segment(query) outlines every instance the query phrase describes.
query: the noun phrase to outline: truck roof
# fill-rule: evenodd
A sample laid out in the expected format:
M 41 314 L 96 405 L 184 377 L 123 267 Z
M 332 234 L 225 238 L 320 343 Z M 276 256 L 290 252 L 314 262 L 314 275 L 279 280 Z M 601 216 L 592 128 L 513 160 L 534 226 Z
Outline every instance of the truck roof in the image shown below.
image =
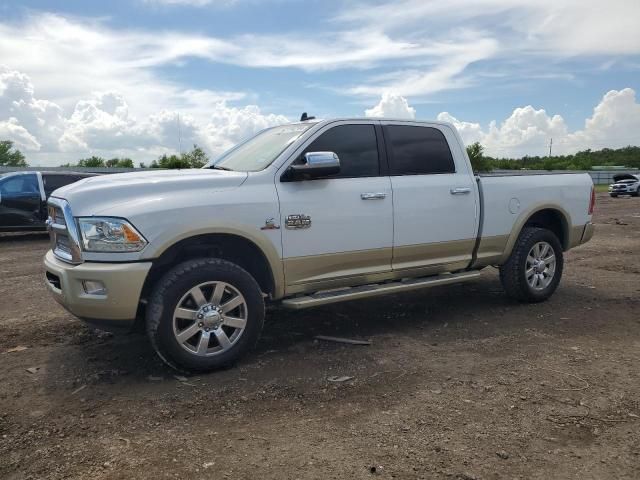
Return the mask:
M 425 120 L 401 118 L 385 117 L 335 117 L 337 118 L 321 119 L 316 119 L 293 122 L 290 124 L 298 124 L 302 125 L 315 124 L 321 124 L 331 123 L 339 121 L 386 121 L 403 122 L 421 124 L 438 125 L 443 126 L 452 127 L 452 123 L 435 120 Z

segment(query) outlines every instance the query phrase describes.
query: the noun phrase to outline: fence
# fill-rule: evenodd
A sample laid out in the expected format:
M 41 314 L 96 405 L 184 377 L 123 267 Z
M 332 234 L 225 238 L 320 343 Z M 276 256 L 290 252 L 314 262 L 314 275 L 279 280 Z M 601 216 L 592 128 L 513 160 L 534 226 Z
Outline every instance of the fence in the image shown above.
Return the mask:
M 96 168 L 86 167 L 10 167 L 0 166 L 0 174 L 8 172 L 19 171 L 71 171 L 104 174 L 121 173 L 146 170 L 137 168 L 114 168 L 98 167 Z M 640 174 L 640 170 L 628 169 L 630 170 L 617 170 L 600 170 L 580 171 L 580 173 L 588 173 L 592 178 L 594 184 L 608 184 L 613 183 L 613 175 L 628 173 L 637 175 Z M 526 173 L 576 173 L 579 171 L 569 171 L 559 170 L 550 172 L 546 171 L 541 171 L 527 170 Z M 502 173 L 506 174 L 518 172 L 522 174 L 522 171 L 500 170 L 496 173 Z
M 119 168 L 97 167 L 94 168 L 90 167 L 39 167 L 35 166 L 31 167 L 14 167 L 0 166 L 0 174 L 9 172 L 24 171 L 39 171 L 62 172 L 68 171 L 81 172 L 105 174 L 118 173 L 123 173 L 143 170 L 138 168 Z

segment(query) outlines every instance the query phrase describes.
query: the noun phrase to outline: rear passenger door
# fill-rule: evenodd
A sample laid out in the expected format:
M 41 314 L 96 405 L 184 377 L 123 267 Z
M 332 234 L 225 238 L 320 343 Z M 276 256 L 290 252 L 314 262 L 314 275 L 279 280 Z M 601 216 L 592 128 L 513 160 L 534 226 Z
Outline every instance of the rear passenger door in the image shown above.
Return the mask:
M 470 262 L 475 241 L 478 223 L 477 186 L 454 132 L 447 126 L 397 122 L 384 122 L 383 129 L 389 164 L 389 168 L 394 200 L 394 229 L 392 266 L 394 270 L 421 269 L 425 275 L 464 268 Z

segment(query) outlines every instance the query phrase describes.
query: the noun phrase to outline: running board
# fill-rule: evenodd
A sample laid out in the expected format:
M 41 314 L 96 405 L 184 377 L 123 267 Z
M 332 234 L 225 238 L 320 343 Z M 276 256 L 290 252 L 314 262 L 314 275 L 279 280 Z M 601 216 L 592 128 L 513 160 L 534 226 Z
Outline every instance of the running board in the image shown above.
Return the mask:
M 406 279 L 388 283 L 378 284 L 372 284 L 355 287 L 324 291 L 309 295 L 300 296 L 286 299 L 282 301 L 282 306 L 291 309 L 302 309 L 340 302 L 361 299 L 376 296 L 403 292 L 425 288 L 469 281 L 477 278 L 481 275 L 479 271 L 470 271 L 451 274 L 444 274 L 426 277 Z

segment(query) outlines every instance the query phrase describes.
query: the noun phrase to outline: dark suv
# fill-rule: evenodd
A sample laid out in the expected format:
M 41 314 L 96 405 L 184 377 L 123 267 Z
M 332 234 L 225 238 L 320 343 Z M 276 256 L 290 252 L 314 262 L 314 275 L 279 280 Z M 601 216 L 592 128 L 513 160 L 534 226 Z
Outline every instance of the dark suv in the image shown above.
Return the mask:
M 45 222 L 47 218 L 46 200 L 55 189 L 93 175 L 88 173 L 68 172 L 31 172 L 17 172 L 0 175 L 0 232 L 15 231 L 31 231 L 46 230 Z

